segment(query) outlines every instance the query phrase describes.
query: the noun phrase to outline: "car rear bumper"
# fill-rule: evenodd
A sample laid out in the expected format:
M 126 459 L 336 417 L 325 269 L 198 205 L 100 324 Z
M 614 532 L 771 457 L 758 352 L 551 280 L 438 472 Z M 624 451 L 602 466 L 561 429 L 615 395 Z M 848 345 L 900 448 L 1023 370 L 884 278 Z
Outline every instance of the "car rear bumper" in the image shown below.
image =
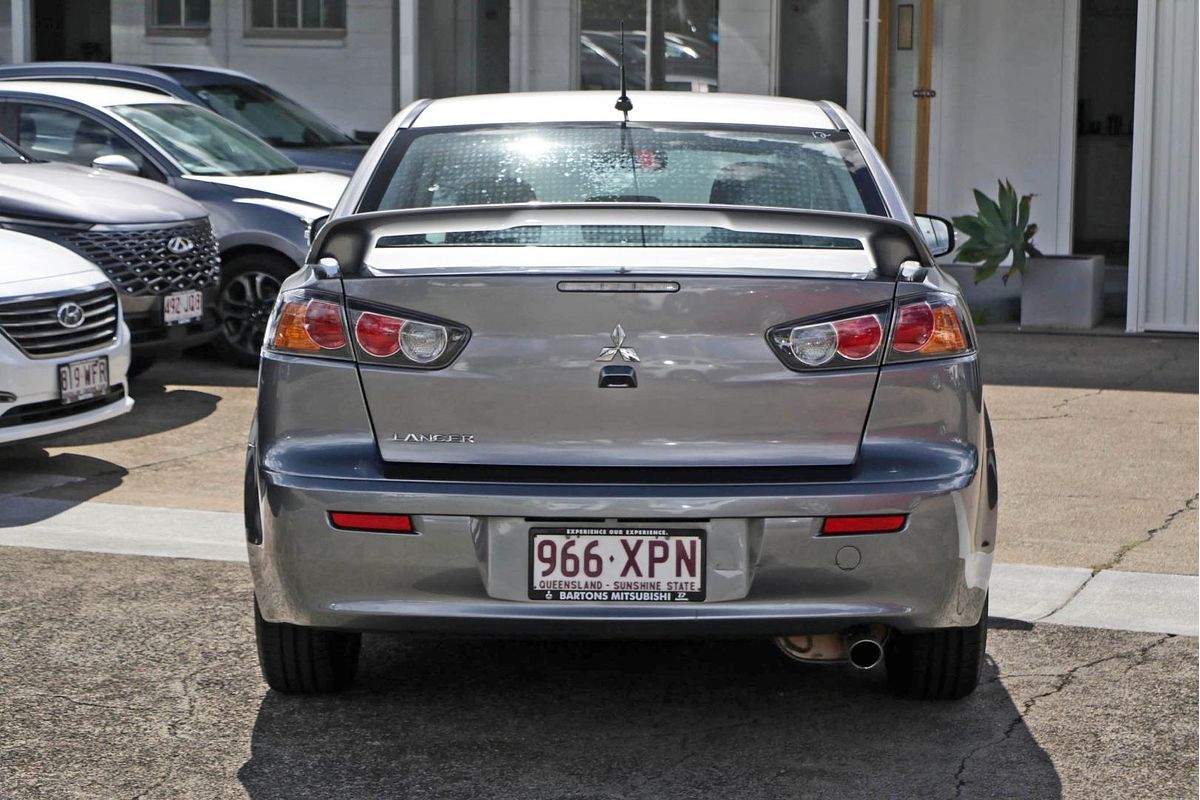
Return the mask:
M 591 485 L 461 484 L 303 477 L 256 468 L 248 491 L 250 559 L 259 604 L 266 620 L 325 628 L 483 635 L 639 637 L 771 635 L 834 631 L 859 623 L 879 623 L 908 631 L 972 625 L 978 620 L 987 590 L 995 538 L 995 507 L 986 497 L 987 462 L 982 462 L 959 476 L 923 481 L 773 485 L 636 487 Z M 528 599 L 529 527 L 553 525 L 548 519 L 637 527 L 628 520 L 653 520 L 652 526 L 707 529 L 706 601 L 681 603 L 547 602 Z M 333 510 L 412 514 L 417 534 L 357 533 L 333 529 L 326 515 Z M 819 536 L 825 516 L 908 513 L 908 525 L 898 534 Z
M 216 310 L 218 291 L 216 285 L 203 288 L 203 316 L 199 319 L 185 324 L 165 325 L 162 295 L 139 295 L 122 297 L 124 317 L 129 328 L 133 351 L 140 355 L 177 352 L 211 341 L 219 332 L 219 323 Z

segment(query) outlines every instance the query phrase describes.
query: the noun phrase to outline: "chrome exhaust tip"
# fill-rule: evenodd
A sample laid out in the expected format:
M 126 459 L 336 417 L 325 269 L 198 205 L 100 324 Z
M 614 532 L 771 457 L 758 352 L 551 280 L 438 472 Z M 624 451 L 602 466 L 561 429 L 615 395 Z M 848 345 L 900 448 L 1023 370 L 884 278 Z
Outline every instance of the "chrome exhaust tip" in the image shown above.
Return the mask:
M 881 641 L 875 637 L 869 627 L 849 630 L 846 635 L 846 650 L 849 663 L 858 670 L 869 670 L 875 667 L 883 660 L 884 652 Z

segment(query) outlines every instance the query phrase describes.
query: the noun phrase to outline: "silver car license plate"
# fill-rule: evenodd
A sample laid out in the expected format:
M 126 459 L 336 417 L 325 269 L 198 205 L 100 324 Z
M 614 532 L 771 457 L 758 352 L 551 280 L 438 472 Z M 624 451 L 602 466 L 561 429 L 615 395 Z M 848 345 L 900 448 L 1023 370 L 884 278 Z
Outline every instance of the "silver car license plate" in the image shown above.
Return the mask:
M 546 601 L 633 602 L 678 602 L 701 601 L 705 600 L 705 531 L 700 529 L 600 528 L 532 528 L 530 532 L 529 559 L 529 599 Z
M 70 404 L 105 395 L 109 391 L 108 360 L 107 355 L 65 364 L 59 366 L 60 399 L 63 404 Z
M 203 313 L 203 292 L 198 290 L 191 290 L 166 295 L 163 300 L 164 322 L 167 326 L 185 324 L 200 319 Z

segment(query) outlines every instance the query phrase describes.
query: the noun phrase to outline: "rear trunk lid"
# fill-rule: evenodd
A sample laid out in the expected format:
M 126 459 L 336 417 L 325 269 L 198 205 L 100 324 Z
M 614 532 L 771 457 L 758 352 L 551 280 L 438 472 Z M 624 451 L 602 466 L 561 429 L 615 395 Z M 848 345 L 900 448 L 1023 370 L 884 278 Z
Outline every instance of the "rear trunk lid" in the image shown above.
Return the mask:
M 383 459 L 393 463 L 563 467 L 833 467 L 854 464 L 877 380 L 877 366 L 805 372 L 788 368 L 765 337 L 770 328 L 791 321 L 849 316 L 863 309 L 887 311 L 894 295 L 895 280 L 879 269 L 880 243 L 865 235 L 853 247 L 844 230 L 807 226 L 784 234 L 782 221 L 744 240 L 760 245 L 772 241 L 795 245 L 800 240 L 760 238 L 764 236 L 805 236 L 809 246 L 641 246 L 641 242 L 616 242 L 611 246 L 495 246 L 495 240 L 464 233 L 429 233 L 428 219 L 419 234 L 399 223 L 373 230 L 359 269 L 343 270 L 348 309 L 384 307 L 452 321 L 471 330 L 469 342 L 450 366 L 435 370 L 406 369 L 378 363 L 359 363 L 362 385 Z M 455 219 L 460 231 L 478 230 L 480 222 Z M 533 214 L 546 241 L 545 211 Z M 733 213 L 726 230 L 738 230 L 741 217 Z

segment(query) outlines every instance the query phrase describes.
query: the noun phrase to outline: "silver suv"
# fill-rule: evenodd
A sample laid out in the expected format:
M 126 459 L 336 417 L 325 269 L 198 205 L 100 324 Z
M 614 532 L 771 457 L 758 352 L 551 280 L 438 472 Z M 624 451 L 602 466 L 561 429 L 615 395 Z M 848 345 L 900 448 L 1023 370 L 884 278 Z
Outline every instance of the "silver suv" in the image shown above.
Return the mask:
M 945 221 L 911 217 L 877 154 L 845 112 L 830 104 L 734 95 L 634 94 L 627 124 L 604 93 L 447 98 L 403 111 L 372 148 L 310 252 L 308 266 L 285 283 L 268 329 L 246 474 L 247 532 L 255 589 L 260 664 L 272 688 L 303 692 L 337 689 L 354 676 L 362 631 L 561 636 L 771 636 L 795 660 L 885 667 L 895 690 L 914 697 L 961 697 L 975 688 L 984 656 L 997 491 L 971 320 L 957 286 L 937 269 L 933 254 L 953 246 Z

